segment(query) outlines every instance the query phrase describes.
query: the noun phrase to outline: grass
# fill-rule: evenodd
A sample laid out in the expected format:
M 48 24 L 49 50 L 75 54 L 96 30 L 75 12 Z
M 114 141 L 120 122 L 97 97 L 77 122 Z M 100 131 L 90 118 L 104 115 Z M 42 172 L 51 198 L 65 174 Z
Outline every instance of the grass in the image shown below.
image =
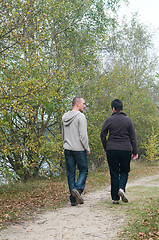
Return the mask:
M 155 239 L 159 239 L 159 207 L 158 209 L 159 203 L 159 196 L 157 195 L 158 189 L 155 187 L 142 187 L 136 186 L 138 187 L 129 188 L 128 194 L 131 200 L 131 203 L 129 204 L 124 205 L 124 211 L 127 215 L 128 223 L 123 232 L 120 234 L 119 239 L 123 239 L 121 240 L 128 239 L 126 240 L 133 239 L 137 240 L 144 239 L 148 239 L 150 240 Z M 123 211 L 122 206 L 120 206 L 118 210 L 119 210 L 121 214 L 121 211 Z M 159 184 L 159 180 L 158 178 L 158 182 Z
M 106 205 L 109 206 L 106 210 L 111 212 L 109 213 L 120 218 L 125 219 L 125 223 L 121 225 L 122 231 L 115 239 L 128 240 L 132 239 L 137 240 L 159 240 L 159 193 L 158 189 L 159 185 L 159 178 L 154 180 L 153 180 L 146 185 L 143 181 L 143 186 L 130 186 L 127 190 L 127 195 L 129 200 L 126 204 L 120 201 L 120 205 L 112 205 L 109 198 L 105 200 L 99 204 L 104 211 Z M 131 175 L 130 173 L 129 181 L 138 178 L 142 176 L 148 176 L 158 174 L 159 167 L 159 163 L 155 164 L 140 162 L 138 163 L 133 163 L 132 168 Z M 124 230 L 123 228 L 124 225 Z
M 149 186 L 139 186 L 133 187 L 128 189 L 128 194 L 131 200 L 130 204 L 126 205 L 125 211 L 127 216 L 128 216 L 128 224 L 125 228 L 123 232 L 119 237 L 119 239 L 126 240 L 132 239 L 137 240 L 142 240 L 140 239 L 149 240 L 159 240 L 159 194 L 158 189 L 157 187 Z M 155 163 L 151 169 L 151 163 L 145 164 L 145 167 L 142 162 L 141 165 L 140 172 L 143 167 L 144 167 L 144 172 L 148 175 L 152 175 L 152 173 L 154 173 L 158 174 L 158 165 L 156 165 L 156 169 L 154 169 L 155 165 Z M 136 170 L 139 171 L 135 168 L 139 166 L 135 164 L 135 167 L 132 172 L 132 176 L 134 177 Z M 151 181 L 152 184 L 155 183 L 159 186 L 159 179 L 155 179 L 157 180 Z
M 7 226 L 12 223 L 21 222 L 29 219 L 34 217 L 38 213 L 48 210 L 52 210 L 59 207 L 65 206 L 69 200 L 69 195 L 67 182 L 66 175 L 58 177 L 49 179 L 38 179 L 30 181 L 26 183 L 19 183 L 7 185 L 0 186 L 0 228 L 3 228 Z M 86 193 L 101 188 L 106 185 L 110 184 L 110 178 L 108 169 L 107 165 L 97 170 L 89 173 L 86 186 L 84 193 Z M 159 163 L 149 163 L 137 161 L 137 162 L 133 161 L 131 165 L 131 172 L 129 178 L 130 180 L 138 178 L 142 176 L 153 175 L 158 173 L 159 167 Z

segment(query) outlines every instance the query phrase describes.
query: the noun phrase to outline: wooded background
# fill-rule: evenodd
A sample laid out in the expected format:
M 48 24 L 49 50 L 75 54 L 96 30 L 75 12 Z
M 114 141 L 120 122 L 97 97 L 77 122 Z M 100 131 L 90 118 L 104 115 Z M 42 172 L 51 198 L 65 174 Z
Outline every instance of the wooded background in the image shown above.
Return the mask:
M 105 160 L 105 154 L 100 139 L 101 128 L 106 118 L 111 115 L 110 102 L 117 97 L 123 101 L 124 111 L 133 121 L 136 131 L 139 156 L 149 161 L 155 161 L 159 159 L 158 151 L 159 143 L 159 114 L 158 110 L 159 98 L 159 86 L 157 70 L 158 60 L 153 44 L 153 34 L 148 27 L 139 21 L 137 14 L 132 15 L 131 20 L 123 19 L 120 23 L 117 15 L 121 0 L 69 0 L 25 0 L 2 0 L 0 8 L 1 29 L 0 34 L 0 58 L 1 62 L 0 81 L 0 175 L 9 180 L 26 180 L 32 177 L 41 176 L 53 176 L 65 170 L 61 131 L 61 119 L 63 114 L 70 109 L 73 97 L 80 96 L 84 98 L 87 104 L 85 111 L 88 123 L 88 131 L 91 154 L 88 159 L 90 168 L 101 166 Z

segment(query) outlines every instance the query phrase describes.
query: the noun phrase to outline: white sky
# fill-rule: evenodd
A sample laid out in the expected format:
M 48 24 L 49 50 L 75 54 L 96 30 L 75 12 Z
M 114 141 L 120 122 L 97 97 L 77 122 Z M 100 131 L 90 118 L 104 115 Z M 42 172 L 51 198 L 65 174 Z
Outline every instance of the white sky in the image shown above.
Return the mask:
M 138 11 L 143 19 L 144 20 L 149 22 L 156 26 L 158 26 L 159 20 L 159 0 L 130 0 L 130 8 L 134 11 Z
M 129 0 L 129 4 L 128 7 L 124 6 L 123 4 L 121 5 L 120 14 L 123 15 L 131 16 L 131 12 L 132 13 L 138 12 L 140 17 L 141 21 L 149 25 L 151 24 L 152 28 L 154 27 L 158 33 L 156 34 L 155 41 L 156 47 L 159 48 L 159 10 L 159 0 Z

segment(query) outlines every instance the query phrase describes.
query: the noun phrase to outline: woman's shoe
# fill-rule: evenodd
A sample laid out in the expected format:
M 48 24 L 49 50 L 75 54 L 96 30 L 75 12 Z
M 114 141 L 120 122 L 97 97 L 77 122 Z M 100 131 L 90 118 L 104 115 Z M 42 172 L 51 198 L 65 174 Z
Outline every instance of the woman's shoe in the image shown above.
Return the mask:
M 113 200 L 113 202 L 111 203 L 115 204 L 119 204 L 119 201 L 117 200 Z
M 126 203 L 127 201 L 128 203 L 128 198 L 127 198 L 125 193 L 123 189 L 119 189 L 118 195 L 119 195 L 120 198 L 121 196 L 122 201 Z
M 79 204 L 76 202 L 71 202 L 71 206 L 77 206 Z

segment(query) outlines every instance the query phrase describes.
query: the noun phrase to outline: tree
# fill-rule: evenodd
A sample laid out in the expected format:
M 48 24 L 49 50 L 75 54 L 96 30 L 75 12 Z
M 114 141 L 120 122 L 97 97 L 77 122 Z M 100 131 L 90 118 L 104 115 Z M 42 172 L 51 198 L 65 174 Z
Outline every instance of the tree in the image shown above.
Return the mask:
M 120 25 L 109 32 L 109 36 L 106 36 L 105 42 L 103 42 L 103 51 L 99 50 L 99 55 L 102 60 L 101 63 L 103 67 L 98 64 L 98 77 L 97 75 L 89 81 L 89 83 L 85 89 L 85 96 L 90 102 L 88 112 L 88 128 L 91 148 L 93 151 L 94 158 L 92 157 L 93 164 L 97 166 L 103 162 L 105 158 L 105 154 L 102 148 L 102 144 L 100 142 L 100 131 L 106 118 L 111 115 L 111 111 L 110 104 L 113 99 L 118 98 L 122 100 L 124 105 L 124 110 L 128 116 L 132 118 L 136 131 L 139 155 L 145 154 L 146 151 L 145 146 L 153 127 L 155 133 L 159 133 L 159 121 L 156 104 L 152 96 L 156 88 L 155 68 L 157 64 L 157 57 L 154 55 L 150 55 L 150 48 L 153 49 L 153 46 L 151 34 L 146 26 L 142 24 L 138 21 L 137 16 L 133 16 L 130 23 L 126 20 Z M 89 126 L 89 121 L 92 124 Z
M 102 0 L 89 0 L 85 1 L 79 0 L 64 1 L 58 0 L 51 1 L 45 0 L 38 0 L 34 1 L 30 0 L 23 1 L 13 0 L 3 0 L 0 13 L 2 18 L 0 40 L 1 66 L 0 94 L 1 98 L 0 106 L 1 108 L 0 133 L 1 146 L 0 149 L 2 173 L 4 173 L 3 168 L 8 169 L 12 168 L 20 179 L 25 180 L 33 176 L 37 176 L 42 166 L 49 166 L 50 173 L 58 171 L 62 158 L 62 141 L 60 132 L 61 128 L 61 117 L 64 111 L 68 110 L 68 103 L 70 99 L 77 91 L 77 89 L 84 87 L 86 83 L 85 79 L 89 78 L 89 71 L 93 72 L 92 67 L 96 60 L 97 51 L 94 51 L 94 47 L 101 42 L 109 22 L 104 10 L 104 4 Z M 120 1 L 107 1 L 110 9 Z

